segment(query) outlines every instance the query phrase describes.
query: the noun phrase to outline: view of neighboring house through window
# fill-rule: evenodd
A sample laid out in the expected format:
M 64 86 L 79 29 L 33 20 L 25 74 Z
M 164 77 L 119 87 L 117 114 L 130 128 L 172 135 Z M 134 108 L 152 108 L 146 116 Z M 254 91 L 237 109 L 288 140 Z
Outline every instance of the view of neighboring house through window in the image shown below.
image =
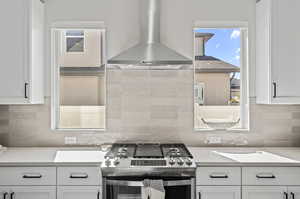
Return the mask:
M 242 89 L 241 84 L 241 73 L 242 59 L 244 55 L 242 51 L 243 46 L 242 29 L 238 28 L 199 28 L 194 30 L 195 42 L 195 75 L 194 94 L 195 128 L 198 129 L 211 129 L 215 130 L 226 129 L 243 128 L 241 120 L 245 118 L 241 115 L 244 113 L 242 103 L 246 103 L 241 98 Z
M 84 51 L 84 30 L 67 30 L 66 33 L 66 51 L 70 53 L 74 52 L 79 53 L 83 53 Z
M 105 33 L 104 29 L 85 29 L 79 30 L 59 29 L 55 29 L 53 41 L 56 41 L 55 46 L 56 51 L 54 64 L 55 71 L 53 75 L 55 79 L 55 87 L 53 95 L 54 106 L 52 106 L 54 116 L 52 122 L 52 126 L 54 129 L 65 130 L 102 130 L 106 128 L 105 122 L 106 114 L 106 82 L 104 49 Z

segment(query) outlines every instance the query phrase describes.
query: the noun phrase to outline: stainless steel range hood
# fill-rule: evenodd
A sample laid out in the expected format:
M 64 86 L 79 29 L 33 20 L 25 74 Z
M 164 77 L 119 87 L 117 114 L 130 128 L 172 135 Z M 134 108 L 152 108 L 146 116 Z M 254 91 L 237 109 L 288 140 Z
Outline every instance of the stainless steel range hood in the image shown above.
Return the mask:
M 185 57 L 167 47 L 160 43 L 160 6 L 161 0 L 140 0 L 140 25 L 141 39 L 139 44 L 125 51 L 109 60 L 108 59 L 108 64 L 115 64 L 138 65 L 176 65 L 192 65 L 192 60 Z

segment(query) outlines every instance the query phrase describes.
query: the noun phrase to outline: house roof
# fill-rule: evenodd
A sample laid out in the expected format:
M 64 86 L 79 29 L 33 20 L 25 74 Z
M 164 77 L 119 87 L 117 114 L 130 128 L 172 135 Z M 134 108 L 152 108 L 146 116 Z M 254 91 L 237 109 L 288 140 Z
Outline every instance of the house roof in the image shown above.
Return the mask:
M 205 43 L 206 42 L 214 36 L 214 34 L 212 33 L 203 33 L 197 32 L 196 34 L 195 32 L 195 37 L 198 38 L 204 38 Z
M 196 72 L 203 73 L 225 73 L 240 72 L 240 68 L 236 66 L 221 60 L 211 56 L 196 56 L 195 59 L 195 66 Z

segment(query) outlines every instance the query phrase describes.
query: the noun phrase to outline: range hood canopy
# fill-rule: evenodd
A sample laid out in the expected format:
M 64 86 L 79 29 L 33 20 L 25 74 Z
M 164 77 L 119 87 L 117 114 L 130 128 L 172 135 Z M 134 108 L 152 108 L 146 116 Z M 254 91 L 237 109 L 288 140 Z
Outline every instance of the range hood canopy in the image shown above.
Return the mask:
M 141 39 L 139 44 L 125 51 L 109 60 L 108 59 L 108 64 L 115 64 L 138 65 L 192 65 L 192 60 L 181 55 L 175 51 L 171 49 L 160 43 L 160 6 L 161 0 L 140 0 L 140 27 Z

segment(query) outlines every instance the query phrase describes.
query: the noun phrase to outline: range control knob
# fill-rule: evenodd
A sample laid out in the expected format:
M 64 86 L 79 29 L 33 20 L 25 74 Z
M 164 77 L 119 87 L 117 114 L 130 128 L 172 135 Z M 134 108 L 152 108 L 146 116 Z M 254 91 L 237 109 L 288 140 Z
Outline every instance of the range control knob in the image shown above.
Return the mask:
M 187 158 L 185 162 L 187 164 L 185 165 L 191 166 L 192 164 L 192 160 L 189 158 Z
M 169 161 L 169 163 L 171 166 L 175 164 L 175 161 L 172 157 Z
M 184 161 L 180 158 L 177 159 L 177 164 L 181 166 L 184 164 Z

